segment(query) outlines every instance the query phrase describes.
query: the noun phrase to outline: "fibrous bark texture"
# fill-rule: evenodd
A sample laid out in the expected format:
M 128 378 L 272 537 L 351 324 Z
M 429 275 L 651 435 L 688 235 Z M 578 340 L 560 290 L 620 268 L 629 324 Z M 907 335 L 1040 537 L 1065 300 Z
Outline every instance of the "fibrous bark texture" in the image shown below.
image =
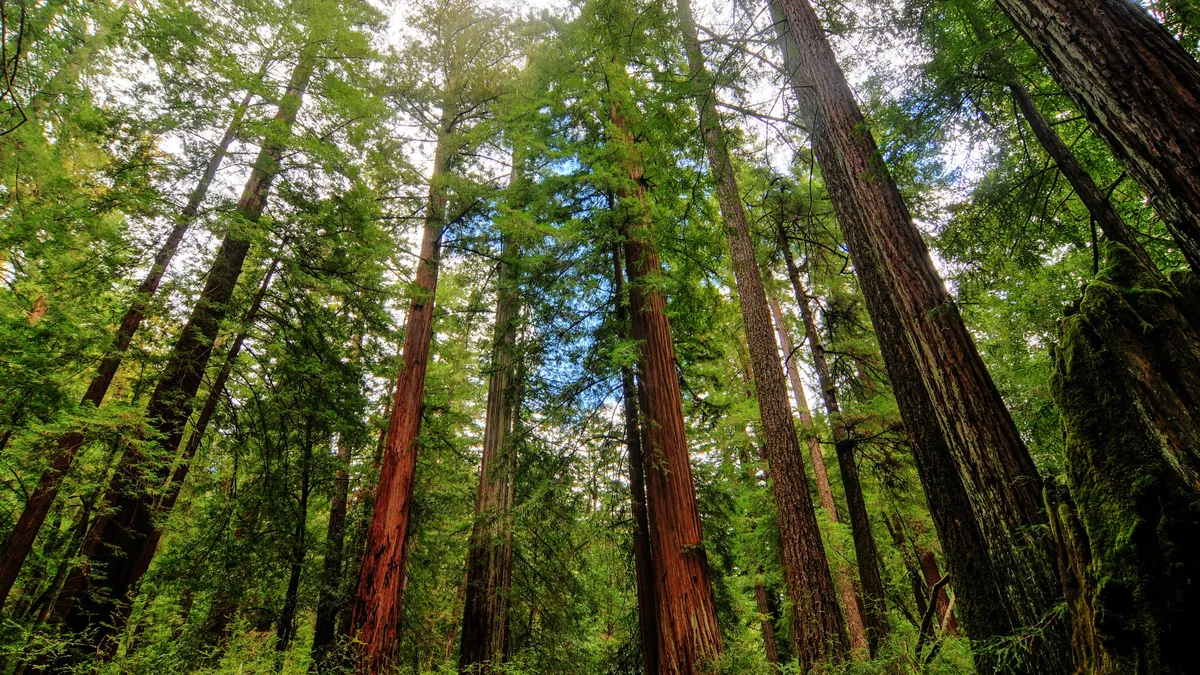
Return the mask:
M 188 229 L 194 221 L 210 186 L 236 134 L 253 94 L 249 92 L 235 110 L 232 121 L 214 151 L 187 203 L 156 254 L 151 268 L 139 286 L 137 293 L 119 325 L 111 349 L 103 358 L 81 401 L 81 406 L 100 406 L 144 316 L 150 300 L 156 292 L 167 269 Z M 57 494 L 63 478 L 84 441 L 84 435 L 73 431 L 60 440 L 50 467 L 41 477 L 0 552 L 0 609 L 3 605 Z
M 1179 308 L 1194 301 L 1195 278 L 1190 272 L 1167 284 L 1144 272 L 1126 248 L 1113 244 L 1108 247 L 1108 266 L 1086 289 L 1076 311 L 1062 320 L 1051 387 L 1063 418 L 1068 498 L 1051 499 L 1079 664 L 1089 673 L 1185 673 L 1193 668 L 1194 612 L 1200 597 L 1200 446 L 1200 335 Z
M 623 220 L 625 265 L 629 282 L 630 310 L 634 340 L 639 340 L 639 370 L 642 386 L 643 435 L 658 618 L 659 666 L 662 675 L 692 675 L 709 669 L 722 652 L 722 648 L 691 467 L 670 325 L 666 312 L 666 298 L 658 285 L 662 270 L 653 241 L 652 225 L 639 146 L 634 142 L 624 110 L 614 101 L 609 113 L 628 179 L 620 191 L 619 212 Z
M 635 378 L 633 367 L 626 365 L 621 368 L 624 421 L 629 467 L 631 507 L 633 518 L 633 547 L 641 652 L 644 673 L 658 673 L 657 609 L 655 602 L 654 575 L 650 538 L 650 528 L 646 497 L 645 469 L 639 399 L 640 393 Z M 628 300 L 626 292 L 620 247 L 613 247 L 614 287 L 616 299 L 616 315 L 620 337 L 628 339 L 631 331 L 627 306 Z
M 804 118 L 811 128 L 814 150 L 855 267 L 906 426 L 913 439 L 917 465 L 957 588 L 961 622 L 976 646 L 976 664 L 984 671 L 1054 673 L 1074 670 L 1067 632 L 1055 609 L 1062 595 L 1046 533 L 1039 475 L 952 300 L 934 268 L 925 245 L 885 165 L 813 9 L 807 0 L 778 0 L 794 39 L 786 42 L 787 69 Z M 1014 651 L 1020 659 L 1005 660 Z
M 421 246 L 413 287 L 414 294 L 407 317 L 402 366 L 397 381 L 383 462 L 351 620 L 353 636 L 357 643 L 359 670 L 372 675 L 388 672 L 394 665 L 393 656 L 399 641 L 405 567 L 405 548 L 408 538 L 418 447 L 417 443 L 424 399 L 426 374 L 433 327 L 433 315 L 447 199 L 441 179 L 448 167 L 450 122 L 454 116 L 450 106 L 444 106 L 435 156 Z
M 1051 73 L 1145 190 L 1193 269 L 1200 269 L 1200 66 L 1163 26 L 1131 0 L 996 0 L 1018 30 L 1043 59 Z
M 741 311 L 751 359 L 762 428 L 762 436 L 771 473 L 772 490 L 775 497 L 786 587 L 793 604 L 793 640 L 799 660 L 806 667 L 844 657 L 850 647 L 807 483 L 802 456 L 762 279 L 721 121 L 718 116 L 712 78 L 708 73 L 690 6 L 690 0 L 676 0 L 699 113 L 701 131 L 731 253 Z
M 161 505 L 154 492 L 166 482 L 170 474 L 168 464 L 146 471 L 146 459 L 131 448 L 123 455 L 109 489 L 110 516 L 98 519 L 89 538 L 96 542 L 88 555 L 92 570 L 103 570 L 103 582 L 93 583 L 86 595 L 77 596 L 65 620 L 68 627 L 79 634 L 87 630 L 95 636 L 100 653 L 110 657 L 117 644 L 109 638 L 122 630 L 130 608 L 130 594 L 147 569 L 154 552 L 149 545 L 158 543 L 155 534 Z M 203 289 L 171 353 L 148 404 L 147 414 L 164 450 L 171 455 L 178 449 L 213 347 L 252 242 L 239 223 L 226 236 L 212 264 Z M 279 138 L 271 138 L 261 148 L 236 209 L 236 216 L 246 223 L 256 222 L 262 215 L 272 183 L 277 174 L 285 146 Z M 285 130 L 292 126 L 314 68 L 315 52 L 311 47 L 302 52 L 274 119 Z

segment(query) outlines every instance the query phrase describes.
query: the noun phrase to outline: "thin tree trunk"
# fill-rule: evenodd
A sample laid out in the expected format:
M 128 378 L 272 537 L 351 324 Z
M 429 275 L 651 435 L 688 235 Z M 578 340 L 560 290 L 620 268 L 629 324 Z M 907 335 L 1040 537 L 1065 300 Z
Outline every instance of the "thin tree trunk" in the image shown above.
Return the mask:
M 294 636 L 295 617 L 298 605 L 299 584 L 307 549 L 307 522 L 313 448 L 312 428 L 313 420 L 307 419 L 304 451 L 301 460 L 301 480 L 298 511 L 298 518 L 294 534 L 288 584 L 285 594 L 284 601 L 276 626 L 275 657 L 275 673 L 282 672 L 285 654 Z
M 1193 270 L 1200 270 L 1200 65 L 1162 26 L 1131 0 L 996 0 L 1025 39 L 1044 60 L 1050 72 L 1146 192 Z
M 614 99 L 610 108 L 610 120 L 619 134 L 612 140 L 623 153 L 622 167 L 627 178 L 618 194 L 627 216 L 623 224 L 625 264 L 628 279 L 633 338 L 638 341 L 643 395 L 642 405 L 651 546 L 656 580 L 654 585 L 658 620 L 659 664 L 662 675 L 694 675 L 703 664 L 720 656 L 722 648 L 690 461 L 674 350 L 666 308 L 666 299 L 657 281 L 663 272 L 652 239 L 646 183 L 639 147 L 634 141 L 625 112 Z M 624 65 L 615 65 L 612 80 L 623 83 Z
M 904 538 L 903 522 L 897 514 L 894 519 L 894 523 L 885 517 L 884 521 L 895 546 L 901 552 L 906 572 L 914 598 L 914 605 L 917 610 L 915 617 L 922 617 L 925 613 L 927 608 L 926 587 L 921 571 L 914 557 L 912 549 Z M 920 628 L 920 619 L 914 619 L 914 627 Z
M 797 409 L 807 442 L 807 446 L 820 501 L 828 519 L 834 524 L 840 521 L 824 459 L 820 440 L 817 435 L 794 356 L 791 340 L 778 304 L 772 297 L 770 303 L 781 347 L 785 356 L 785 365 L 792 387 Z M 866 619 L 860 605 L 849 566 L 843 561 L 836 563 L 838 592 L 845 612 L 847 628 L 853 650 L 874 654 L 877 647 L 877 637 L 869 641 L 866 629 Z
M 352 616 L 352 630 L 358 643 L 358 661 L 360 670 L 371 675 L 387 672 L 393 665 L 395 648 L 399 644 L 404 570 L 416 465 L 417 441 L 423 405 L 440 255 L 447 200 L 441 181 L 449 163 L 448 141 L 454 114 L 450 105 L 444 105 L 435 155 L 419 260 L 414 279 L 415 292 L 407 317 L 402 369 L 397 379 L 385 453 Z
M 956 634 L 958 625 L 957 620 L 953 613 L 949 596 L 946 588 L 942 586 L 935 598 L 937 617 L 942 630 L 951 634 Z M 943 577 L 933 552 L 929 550 L 920 551 L 920 564 L 925 583 L 928 588 L 932 589 Z
M 1072 151 L 1041 112 L 1031 94 L 1021 82 L 1015 69 L 998 48 L 987 51 L 988 66 L 998 75 L 1008 89 L 1022 116 L 1029 125 L 1034 135 L 1064 176 L 1088 211 L 1092 219 L 1110 240 L 1120 243 L 1129 248 L 1148 269 L 1157 274 L 1156 267 L 1132 230 L 1119 215 L 1106 194 L 1100 189 Z M 972 3 L 959 0 L 959 4 L 976 38 L 985 45 L 995 44 L 991 30 L 979 15 Z
M 345 603 L 343 576 L 343 562 L 349 483 L 349 469 L 351 458 L 351 444 L 344 438 L 338 438 L 338 466 L 335 476 L 326 536 L 326 543 L 311 653 L 311 671 L 324 674 L 334 666 L 330 655 L 336 639 L 336 627 L 338 615 Z
M 1041 498 L 1041 479 L 952 300 L 936 272 L 920 234 L 886 168 L 812 6 L 805 0 L 779 0 L 795 40 L 786 41 L 787 68 L 805 120 L 811 125 L 814 149 L 850 252 L 892 380 L 899 407 L 914 442 L 917 465 L 958 591 L 962 625 L 977 645 L 976 663 L 984 671 L 996 669 L 1001 653 L 983 647 L 988 641 L 1009 639 L 1030 626 L 1042 627 L 1041 639 L 1028 643 L 1016 672 L 1070 672 L 1075 668 L 1065 624 L 1055 613 L 1063 592 L 1056 576 Z
M 717 111 L 712 79 L 706 68 L 689 0 L 676 0 L 700 116 L 700 127 L 727 235 L 755 381 L 765 449 L 772 474 L 772 486 L 777 506 L 786 585 L 793 604 L 792 625 L 800 663 L 805 667 L 844 657 L 850 646 L 808 488 L 797 433 L 788 398 L 766 296 L 726 140 Z
M 873 536 L 854 451 L 854 441 L 850 439 L 841 419 L 837 390 L 828 365 L 824 346 L 817 328 L 807 292 L 803 284 L 784 231 L 780 228 L 778 235 L 789 278 L 802 319 L 826 413 L 829 417 L 847 504 L 864 597 L 864 611 L 872 653 L 876 653 L 880 641 L 888 632 L 884 590 L 881 576 L 878 550 Z
M 459 665 L 460 672 L 489 675 L 500 670 L 507 652 L 509 626 L 508 609 L 512 570 L 512 524 L 511 513 L 515 475 L 514 425 L 519 412 L 516 408 L 516 388 L 521 385 L 516 379 L 516 331 L 520 307 L 519 290 L 511 260 L 520 256 L 520 249 L 510 234 L 502 233 L 501 260 L 498 265 L 497 300 L 479 484 L 475 518 L 468 555 Z M 517 188 L 522 181 L 520 151 L 514 150 L 510 188 Z
M 183 237 L 195 218 L 221 163 L 234 139 L 253 96 L 252 92 L 248 92 L 234 112 L 234 116 L 171 231 L 155 255 L 154 263 L 141 284 L 117 331 L 111 350 L 104 356 L 80 404 L 98 407 L 103 400 L 153 297 Z M 0 607 L 1 609 L 51 505 L 55 500 L 61 483 L 84 439 L 83 433 L 70 432 L 60 440 L 50 467 L 41 477 L 0 552 Z
M 633 549 L 641 651 L 643 670 L 647 675 L 658 672 L 658 649 L 654 577 L 645 484 L 645 462 L 643 450 L 638 387 L 632 366 L 624 365 L 621 370 L 626 444 L 628 453 L 631 506 L 633 518 Z M 621 338 L 629 339 L 630 321 L 627 306 L 627 296 L 619 246 L 615 246 L 613 251 L 616 316 Z
M 761 627 L 764 643 L 766 658 L 771 667 L 771 672 L 778 672 L 778 666 L 780 659 L 777 642 L 774 630 L 773 615 L 765 586 L 760 579 L 756 579 L 754 586 L 755 597 L 758 611 L 761 616 Z

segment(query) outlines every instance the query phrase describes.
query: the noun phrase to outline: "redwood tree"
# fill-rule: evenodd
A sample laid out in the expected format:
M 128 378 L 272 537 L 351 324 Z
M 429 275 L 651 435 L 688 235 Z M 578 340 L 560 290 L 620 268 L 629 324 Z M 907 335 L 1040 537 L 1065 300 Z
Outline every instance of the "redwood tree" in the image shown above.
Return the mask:
M 700 128 L 728 240 L 752 367 L 765 447 L 777 508 L 785 581 L 792 604 L 793 640 L 801 663 L 806 667 L 843 657 L 850 648 L 803 468 L 801 451 L 778 354 L 769 307 L 727 143 L 717 112 L 713 81 L 706 67 L 689 0 L 677 0 L 677 7 L 700 116 Z
M 885 165 L 816 14 L 807 0 L 778 0 L 794 40 L 785 40 L 785 68 L 812 136 L 813 147 L 855 267 L 906 426 L 913 438 L 918 470 L 956 583 L 963 627 L 978 647 L 975 663 L 984 671 L 1004 668 L 1019 672 L 1071 672 L 1074 668 L 1067 632 L 1056 608 L 1062 596 L 1045 533 L 1046 518 L 1042 506 L 1041 479 L 953 301 L 935 270 L 927 249 Z M 1024 650 L 1018 663 L 1001 662 L 1005 650 L 987 648 L 990 641 L 1012 641 Z M 1037 639 L 1025 638 L 1027 631 L 1037 631 Z
M 260 219 L 286 145 L 285 138 L 273 134 L 261 148 L 236 209 L 237 224 L 227 233 L 212 264 L 203 289 L 173 349 L 148 404 L 147 412 L 163 450 L 172 455 L 178 448 L 218 332 L 253 241 L 243 227 Z M 88 550 L 89 567 L 103 569 L 104 580 L 92 579 L 88 593 L 76 597 L 66 618 L 67 626 L 78 633 L 90 629 L 104 654 L 112 655 L 117 643 L 108 638 L 121 630 L 130 608 L 130 593 L 147 569 L 154 552 L 148 546 L 157 543 L 156 532 L 161 511 L 155 491 L 169 477 L 169 466 L 156 466 L 146 476 L 147 459 L 131 448 L 122 456 L 109 489 L 110 516 L 98 519 L 89 538 L 93 544 Z M 275 116 L 278 133 L 286 133 L 293 124 L 315 65 L 317 44 L 313 42 L 301 52 Z M 72 598 L 60 598 L 60 607 Z
M 1131 0 L 996 0 L 1026 40 L 1043 59 L 1051 73 L 1100 135 L 1143 187 L 1194 271 L 1200 268 L 1200 65 L 1161 24 Z
M 248 92 L 233 113 L 233 118 L 210 158 L 200 179 L 190 195 L 174 226 L 156 253 L 152 266 L 139 286 L 137 293 L 118 327 L 111 349 L 103 358 L 81 401 L 81 406 L 100 406 L 144 316 L 150 300 L 156 292 L 167 269 L 187 231 L 195 219 L 219 168 L 241 125 L 242 119 L 253 98 L 253 92 Z M 72 431 L 59 440 L 51 465 L 41 478 L 26 502 L 25 507 L 0 551 L 0 609 L 3 605 L 56 496 L 63 479 L 85 439 L 82 433 Z

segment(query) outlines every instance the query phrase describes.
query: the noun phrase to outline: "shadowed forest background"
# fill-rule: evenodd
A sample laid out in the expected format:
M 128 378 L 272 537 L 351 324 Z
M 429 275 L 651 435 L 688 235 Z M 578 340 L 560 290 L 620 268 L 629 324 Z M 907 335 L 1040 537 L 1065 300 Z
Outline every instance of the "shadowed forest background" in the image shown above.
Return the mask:
M 473 0 L 0 0 L 0 673 L 710 674 L 889 673 L 1149 674 L 1194 672 L 1194 609 L 1200 606 L 1200 279 L 1200 8 L 1191 0 L 574 0 L 521 3 Z

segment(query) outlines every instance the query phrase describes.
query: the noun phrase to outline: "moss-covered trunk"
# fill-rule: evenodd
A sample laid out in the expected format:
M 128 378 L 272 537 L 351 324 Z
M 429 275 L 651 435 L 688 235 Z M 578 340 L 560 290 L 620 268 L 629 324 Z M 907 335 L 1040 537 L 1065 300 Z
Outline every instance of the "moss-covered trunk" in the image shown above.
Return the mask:
M 1194 667 L 1190 639 L 1194 634 L 1192 615 L 1200 597 L 1200 438 L 1200 334 L 1189 320 L 1191 298 L 1179 291 L 1194 285 L 1194 276 L 1177 277 L 1174 284 L 1154 280 L 1137 265 L 1126 248 L 1114 244 L 1109 247 L 1108 266 L 1085 290 L 1081 302 L 1060 324 L 1060 343 L 1055 349 L 1052 391 L 1063 418 L 1069 499 L 1051 495 L 1052 524 L 1060 544 L 1060 566 L 1073 626 L 1073 641 L 1081 668 L 1090 673 L 1154 673 L 1187 672 Z

